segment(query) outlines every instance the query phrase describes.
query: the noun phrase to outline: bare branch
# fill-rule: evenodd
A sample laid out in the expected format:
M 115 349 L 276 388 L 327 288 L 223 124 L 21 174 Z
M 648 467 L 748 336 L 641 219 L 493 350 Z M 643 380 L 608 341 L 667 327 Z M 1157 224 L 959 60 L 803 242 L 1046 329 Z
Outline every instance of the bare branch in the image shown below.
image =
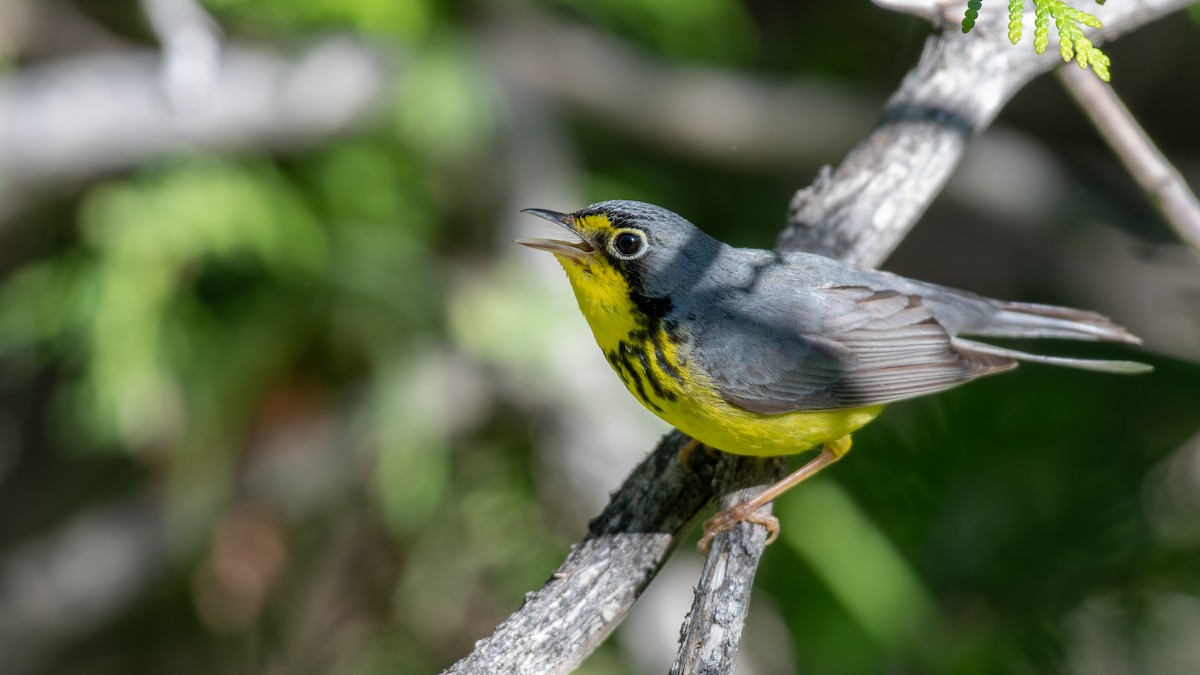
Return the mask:
M 487 638 L 477 643 L 473 652 L 446 671 L 462 675 L 567 672 L 579 665 L 619 624 L 666 559 L 713 498 L 712 476 L 719 457 L 700 453 L 685 471 L 676 460 L 678 451 L 688 439 L 678 432 L 671 432 L 634 471 L 603 512 L 590 523 L 590 530 L 541 589 L 526 596 L 524 605 Z
M 741 522 L 734 530 L 715 538 L 696 589 L 693 604 L 681 632 L 680 647 L 670 672 L 674 675 L 684 675 L 696 673 L 728 673 L 732 671 L 748 609 L 754 577 L 768 536 L 765 528 Z M 727 509 L 754 497 L 787 474 L 787 464 L 784 458 L 759 459 L 727 455 L 718 466 L 718 475 L 723 476 L 719 509 Z
M 132 166 L 177 150 L 199 147 L 222 150 L 244 147 L 285 147 L 345 130 L 366 115 L 386 92 L 387 64 L 377 52 L 353 41 L 338 39 L 320 43 L 293 60 L 270 52 L 241 48 L 226 49 L 208 105 L 180 111 L 164 94 L 159 77 L 159 59 L 153 53 L 119 54 L 30 69 L 0 83 L 0 174 L 7 197 L 50 183 L 78 181 L 106 171 Z
M 1200 254 L 1200 203 L 1183 178 L 1144 131 L 1118 97 L 1112 87 L 1102 82 L 1092 74 L 1067 64 L 1057 70 L 1057 77 L 1091 120 L 1153 204 L 1174 228 L 1181 239 Z
M 1032 78 L 1061 64 L 1053 38 L 1046 54 L 1037 56 L 1028 45 L 1013 46 L 1008 42 L 1004 3 L 986 3 L 973 32 L 963 35 L 954 25 L 928 39 L 920 60 L 889 101 L 879 124 L 825 180 L 819 180 L 810 188 L 798 192 L 789 211 L 788 226 L 778 239 L 779 248 L 829 251 L 834 256 L 864 266 L 877 266 L 887 257 L 937 195 L 960 160 L 969 140 L 989 125 L 1006 102 Z M 1196 0 L 1129 0 L 1090 8 L 1106 27 L 1089 33 L 1097 44 L 1189 5 Z

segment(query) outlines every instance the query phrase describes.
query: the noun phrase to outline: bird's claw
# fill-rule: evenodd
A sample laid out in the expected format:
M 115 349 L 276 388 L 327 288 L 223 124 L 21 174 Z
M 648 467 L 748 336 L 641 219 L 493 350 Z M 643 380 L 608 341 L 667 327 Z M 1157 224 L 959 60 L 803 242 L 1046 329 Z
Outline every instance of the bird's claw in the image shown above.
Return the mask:
M 761 525 L 767 529 L 768 537 L 764 546 L 773 543 L 778 537 L 780 527 L 778 518 L 772 515 L 758 512 L 754 505 L 750 503 L 744 503 L 735 506 L 725 511 L 720 512 L 704 523 L 703 528 L 704 533 L 697 545 L 698 551 L 703 557 L 707 557 L 712 541 L 717 534 L 730 530 L 740 522 L 748 522 Z

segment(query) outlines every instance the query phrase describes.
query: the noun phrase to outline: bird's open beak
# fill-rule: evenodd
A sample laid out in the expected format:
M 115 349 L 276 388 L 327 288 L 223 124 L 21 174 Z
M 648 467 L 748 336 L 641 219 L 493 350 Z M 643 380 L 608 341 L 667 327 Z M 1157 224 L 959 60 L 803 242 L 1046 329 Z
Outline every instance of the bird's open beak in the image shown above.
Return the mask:
M 575 259 L 581 259 L 593 252 L 594 248 L 585 240 L 581 237 L 580 241 L 572 242 L 551 239 L 533 238 L 515 240 L 515 243 Z M 522 213 L 528 213 L 565 227 L 573 234 L 579 235 L 574 225 L 574 215 L 542 209 L 524 209 Z

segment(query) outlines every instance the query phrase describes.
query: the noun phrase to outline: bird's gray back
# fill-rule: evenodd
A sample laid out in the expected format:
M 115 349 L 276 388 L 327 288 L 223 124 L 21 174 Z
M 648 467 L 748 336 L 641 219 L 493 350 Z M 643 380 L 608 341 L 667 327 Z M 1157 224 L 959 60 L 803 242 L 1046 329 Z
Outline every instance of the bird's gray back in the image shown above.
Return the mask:
M 770 413 L 873 405 L 945 389 L 982 374 L 1011 367 L 1013 360 L 961 353 L 952 347 L 952 336 L 913 286 L 892 275 L 852 267 L 819 255 L 726 248 L 687 300 L 693 335 L 692 353 L 730 402 L 756 412 Z M 951 298 L 946 304 L 957 317 L 956 301 L 972 307 L 971 298 Z

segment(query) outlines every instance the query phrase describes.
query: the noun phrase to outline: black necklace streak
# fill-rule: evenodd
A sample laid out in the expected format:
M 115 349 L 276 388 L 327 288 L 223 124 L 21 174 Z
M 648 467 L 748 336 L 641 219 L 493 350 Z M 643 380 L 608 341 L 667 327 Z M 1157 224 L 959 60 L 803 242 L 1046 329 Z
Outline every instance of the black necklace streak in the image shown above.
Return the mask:
M 677 367 L 666 357 L 665 350 L 667 341 L 678 343 L 680 337 L 677 322 L 664 320 L 672 308 L 670 297 L 649 297 L 633 291 L 629 298 L 636 308 L 639 327 L 628 334 L 627 339 L 619 342 L 616 349 L 605 354 L 608 360 L 623 381 L 648 408 L 661 413 L 663 409 L 647 396 L 647 384 L 658 400 L 675 401 L 678 394 L 663 386 L 651 362 L 652 358 L 660 371 L 678 382 L 683 383 L 683 378 Z
M 664 341 L 671 340 L 677 343 L 678 341 L 675 337 L 676 331 L 671 326 L 672 322 L 667 322 L 666 330 L 655 331 L 652 336 L 654 347 L 655 360 L 664 372 L 682 385 L 683 379 L 682 375 L 679 371 L 666 357 L 664 351 Z

